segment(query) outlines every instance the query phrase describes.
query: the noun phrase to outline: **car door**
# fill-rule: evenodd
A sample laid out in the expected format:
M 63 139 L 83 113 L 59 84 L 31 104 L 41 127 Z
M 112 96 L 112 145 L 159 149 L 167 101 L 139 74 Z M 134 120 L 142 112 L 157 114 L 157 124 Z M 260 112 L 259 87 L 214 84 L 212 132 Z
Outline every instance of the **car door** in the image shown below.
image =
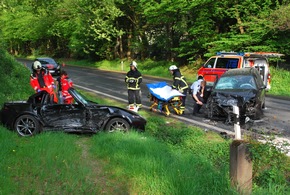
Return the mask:
M 81 105 L 75 104 L 52 104 L 50 105 L 45 105 L 41 107 L 40 114 L 46 126 L 56 128 L 79 128 L 83 126 L 86 122 L 86 112 L 85 108 Z

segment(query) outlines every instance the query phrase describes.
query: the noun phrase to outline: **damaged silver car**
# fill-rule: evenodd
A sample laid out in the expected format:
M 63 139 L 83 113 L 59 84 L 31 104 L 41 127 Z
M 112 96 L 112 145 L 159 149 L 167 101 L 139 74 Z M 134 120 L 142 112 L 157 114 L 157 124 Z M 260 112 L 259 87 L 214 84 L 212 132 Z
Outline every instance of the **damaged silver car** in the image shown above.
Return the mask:
M 96 133 L 99 131 L 106 131 L 110 132 L 117 131 L 127 131 L 130 129 L 134 129 L 140 131 L 145 131 L 146 120 L 141 116 L 138 113 L 118 107 L 114 106 L 101 105 L 88 100 L 74 89 L 70 87 L 69 92 L 74 99 L 74 103 L 70 104 L 55 104 L 53 101 L 53 97 L 45 91 L 42 91 L 31 96 L 25 101 L 13 101 L 4 103 L 4 104 L 0 112 L 0 122 L 5 126 L 17 132 L 21 136 L 31 136 L 44 131 L 59 131 L 79 133 Z
M 226 123 L 233 123 L 234 116 L 233 111 L 233 106 L 239 106 L 241 124 L 245 123 L 246 118 L 253 119 L 260 119 L 263 115 L 263 109 L 265 106 L 265 98 L 266 88 L 260 75 L 256 68 L 244 68 L 242 69 L 232 69 L 223 74 L 219 80 L 215 84 L 208 99 L 206 107 L 208 117 L 212 119 L 216 117 L 221 118 L 225 118 Z

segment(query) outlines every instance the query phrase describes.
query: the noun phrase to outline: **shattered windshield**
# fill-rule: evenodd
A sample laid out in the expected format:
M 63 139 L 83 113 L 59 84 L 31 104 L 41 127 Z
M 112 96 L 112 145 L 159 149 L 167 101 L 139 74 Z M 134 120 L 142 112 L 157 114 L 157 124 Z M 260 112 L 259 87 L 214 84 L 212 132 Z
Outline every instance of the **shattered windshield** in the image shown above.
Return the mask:
M 220 78 L 215 87 L 215 89 L 252 89 L 257 89 L 255 81 L 253 77 L 254 76 L 246 75 L 233 75 L 235 76 L 222 77 Z

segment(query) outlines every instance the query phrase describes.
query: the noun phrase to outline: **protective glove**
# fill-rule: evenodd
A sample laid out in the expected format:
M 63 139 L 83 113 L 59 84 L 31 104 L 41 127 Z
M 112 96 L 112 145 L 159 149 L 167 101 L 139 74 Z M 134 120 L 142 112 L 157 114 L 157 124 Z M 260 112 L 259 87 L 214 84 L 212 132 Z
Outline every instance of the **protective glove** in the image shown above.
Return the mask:
M 35 91 L 39 92 L 42 90 L 38 89 Z
M 55 89 L 56 89 L 56 87 L 53 83 L 52 87 Z

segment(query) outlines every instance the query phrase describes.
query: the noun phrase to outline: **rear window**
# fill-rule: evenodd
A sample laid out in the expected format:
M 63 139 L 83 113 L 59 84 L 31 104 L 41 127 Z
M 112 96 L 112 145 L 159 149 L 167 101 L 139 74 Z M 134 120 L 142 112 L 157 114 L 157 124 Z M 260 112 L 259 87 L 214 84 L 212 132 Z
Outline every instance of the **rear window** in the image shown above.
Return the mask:
M 39 59 L 40 63 L 43 64 L 54 64 L 55 66 L 56 62 L 52 59 Z
M 216 63 L 216 67 L 214 68 L 220 68 L 233 69 L 238 67 L 238 65 L 239 59 L 237 58 L 238 59 L 232 58 L 218 58 Z

